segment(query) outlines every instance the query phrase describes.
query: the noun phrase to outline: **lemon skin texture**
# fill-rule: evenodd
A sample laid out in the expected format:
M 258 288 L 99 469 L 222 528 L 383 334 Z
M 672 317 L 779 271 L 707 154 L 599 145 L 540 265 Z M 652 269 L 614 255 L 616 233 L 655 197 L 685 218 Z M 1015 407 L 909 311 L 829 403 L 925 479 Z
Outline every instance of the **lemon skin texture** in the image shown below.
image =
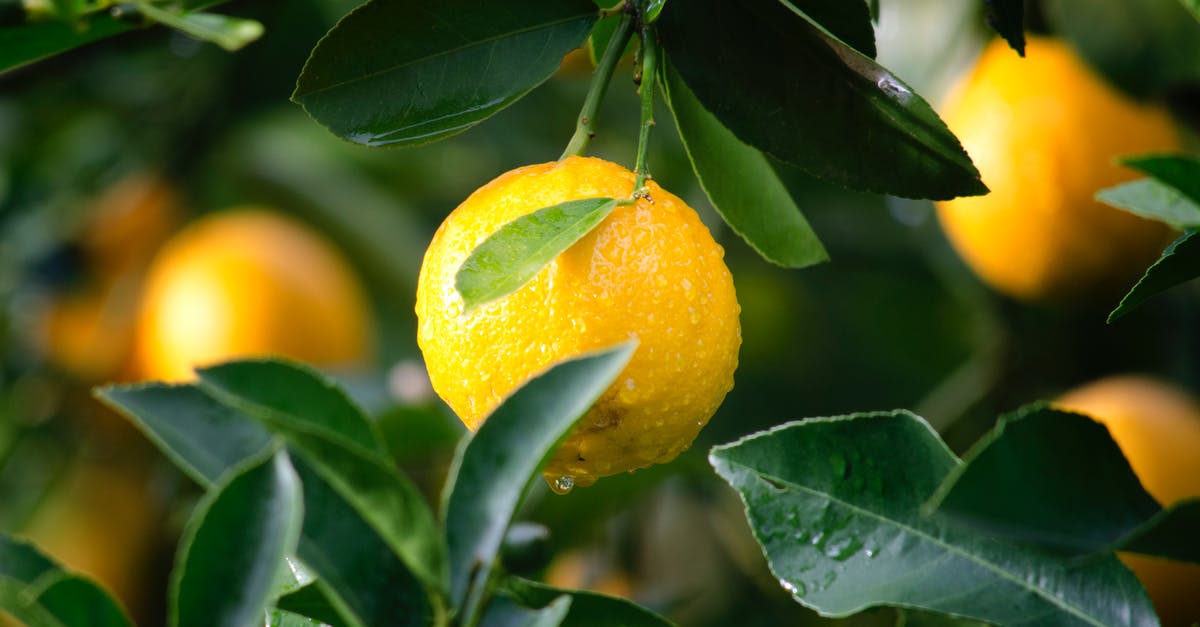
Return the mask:
M 575 486 L 588 486 L 600 477 L 672 460 L 689 446 L 732 387 L 740 342 L 739 307 L 721 249 L 691 207 L 653 182 L 648 182 L 648 197 L 615 209 L 603 222 L 540 271 L 535 278 L 514 293 L 464 314 L 463 300 L 455 288 L 455 274 L 474 248 L 506 223 L 535 210 L 573 200 L 598 197 L 627 198 L 633 193 L 634 173 L 618 165 L 595 158 L 570 157 L 561 161 L 523 167 L 506 173 L 476 191 L 448 216 L 433 237 L 419 274 L 417 299 L 418 339 L 435 390 L 473 431 L 511 391 L 558 361 L 635 338 L 640 342 L 628 365 L 556 451 L 543 473 L 552 486 L 559 477 L 570 478 Z
M 976 274 L 998 291 L 1025 301 L 1071 301 L 1107 296 L 1124 287 L 1156 257 L 1170 238 L 1169 227 L 1094 201 L 1096 191 L 1141 176 L 1114 163 L 1119 156 L 1180 151 L 1179 139 L 1165 110 L 1129 100 L 1092 72 L 1065 42 L 1034 36 L 1029 39 L 1024 60 L 998 39 L 988 45 L 975 68 L 953 91 L 943 116 L 974 161 L 991 193 L 937 203 L 937 215 L 950 242 Z
M 1056 401 L 1057 406 L 1088 415 L 1106 425 L 1147 491 L 1165 507 L 1184 499 L 1200 497 L 1200 402 L 1184 391 L 1170 384 L 1146 376 L 1125 375 L 1105 378 L 1068 392 Z M 1149 593 L 1165 625 L 1189 625 L 1200 621 L 1200 565 L 1190 564 L 1132 554 L 1121 554 L 1121 559 L 1134 571 Z
M 151 264 L 141 306 L 135 354 L 139 374 L 144 378 L 178 381 L 194 379 L 193 368 L 231 359 L 272 355 L 285 356 L 324 367 L 350 369 L 361 366 L 370 359 L 373 335 L 369 304 L 353 270 L 330 244 L 301 224 L 269 209 L 246 207 L 224 211 L 202 218 L 169 240 Z

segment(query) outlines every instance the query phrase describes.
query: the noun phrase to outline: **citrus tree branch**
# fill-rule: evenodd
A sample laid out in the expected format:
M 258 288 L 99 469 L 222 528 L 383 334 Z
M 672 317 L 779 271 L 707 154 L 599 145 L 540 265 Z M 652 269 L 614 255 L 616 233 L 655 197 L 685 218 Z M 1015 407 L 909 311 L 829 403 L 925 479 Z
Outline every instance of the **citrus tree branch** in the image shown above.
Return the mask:
M 640 92 L 641 96 L 641 121 L 635 169 L 634 195 L 644 195 L 645 183 L 648 177 L 647 164 L 647 156 L 650 132 L 655 123 L 653 117 L 654 91 L 658 65 L 659 50 L 654 27 L 642 23 L 639 34 L 642 60 Z
M 576 129 L 560 159 L 583 153 L 594 134 L 595 117 L 617 64 L 632 34 L 632 15 L 624 13 L 597 67 L 577 121 Z

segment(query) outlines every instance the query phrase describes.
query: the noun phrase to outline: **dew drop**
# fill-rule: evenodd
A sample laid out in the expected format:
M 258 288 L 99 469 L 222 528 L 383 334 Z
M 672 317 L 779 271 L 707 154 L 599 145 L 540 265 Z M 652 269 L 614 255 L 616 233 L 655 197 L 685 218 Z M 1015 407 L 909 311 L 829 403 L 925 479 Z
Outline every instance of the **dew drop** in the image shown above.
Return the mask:
M 782 587 L 794 596 L 798 598 L 804 596 L 807 591 L 803 583 L 796 582 L 794 583 L 781 578 L 779 581 Z
M 569 476 L 560 476 L 551 483 L 550 484 L 551 489 L 556 493 L 561 495 L 569 493 L 573 488 L 575 484 L 574 479 Z

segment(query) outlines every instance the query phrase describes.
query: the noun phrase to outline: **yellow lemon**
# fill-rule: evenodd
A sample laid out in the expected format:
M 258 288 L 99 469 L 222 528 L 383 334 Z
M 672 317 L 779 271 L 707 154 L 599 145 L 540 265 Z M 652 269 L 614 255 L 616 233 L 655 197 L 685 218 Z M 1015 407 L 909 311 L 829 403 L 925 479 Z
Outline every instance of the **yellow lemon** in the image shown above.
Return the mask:
M 174 381 L 192 379 L 194 367 L 235 358 L 263 355 L 281 355 L 327 367 L 350 367 L 363 364 L 371 353 L 371 321 L 366 297 L 354 271 L 329 243 L 295 220 L 262 208 L 237 208 L 203 218 L 169 240 L 151 264 L 141 306 L 135 357 L 141 377 Z
M 1117 376 L 1100 380 L 1068 392 L 1056 402 L 1057 406 L 1088 415 L 1106 425 L 1147 491 L 1165 506 L 1186 498 L 1200 497 L 1200 402 L 1176 387 L 1151 378 L 1139 376 Z M 1189 625 L 1200 620 L 1200 566 L 1124 553 L 1121 558 L 1132 568 L 1148 591 L 1165 625 Z
M 1020 58 L 1000 40 L 993 41 L 983 53 L 976 68 L 957 86 L 943 115 L 949 127 L 960 138 L 992 193 L 984 196 L 954 199 L 936 204 L 945 234 L 966 263 L 988 284 L 1013 297 L 1029 300 L 1071 300 L 1122 288 L 1161 251 L 1170 234 L 1166 226 L 1093 201 L 1096 191 L 1140 176 L 1113 163 L 1117 156 L 1180 150 L 1179 141 L 1165 110 L 1128 100 L 1091 71 L 1066 43 L 1035 36 L 1028 39 L 1026 59 Z
M 597 197 L 628 198 L 633 191 L 634 174 L 619 165 L 593 158 L 570 157 L 561 161 L 524 167 L 506 173 L 476 191 L 448 216 L 431 241 L 420 272 L 417 297 L 418 337 L 434 389 L 472 430 L 477 428 L 508 393 L 559 360 L 635 338 L 640 342 L 629 364 L 553 456 L 544 472 L 553 487 L 588 486 L 600 477 L 671 460 L 688 447 L 731 389 L 740 341 L 739 308 L 723 252 L 694 211 L 681 200 L 650 181 L 648 197 L 616 208 L 599 226 L 551 262 L 532 281 L 506 297 L 466 313 L 455 287 L 455 274 L 473 249 L 506 223 L 538 209 L 573 200 Z

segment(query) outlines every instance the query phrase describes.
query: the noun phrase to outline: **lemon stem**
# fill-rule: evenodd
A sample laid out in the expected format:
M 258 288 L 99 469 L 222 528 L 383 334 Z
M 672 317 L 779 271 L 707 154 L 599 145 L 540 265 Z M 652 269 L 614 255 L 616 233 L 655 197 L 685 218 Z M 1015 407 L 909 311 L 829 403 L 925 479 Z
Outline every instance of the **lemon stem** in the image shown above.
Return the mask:
M 577 122 L 576 130 L 559 160 L 574 155 L 582 155 L 594 134 L 595 117 L 616 66 L 631 36 L 632 14 L 624 13 L 596 69 Z
M 647 169 L 647 160 L 650 132 L 655 123 L 653 117 L 654 91 L 659 55 L 656 33 L 652 26 L 642 23 L 639 32 L 641 56 L 642 58 L 640 90 L 641 100 L 641 122 L 635 169 L 635 179 L 634 192 L 635 196 L 646 196 L 645 184 L 649 176 Z

